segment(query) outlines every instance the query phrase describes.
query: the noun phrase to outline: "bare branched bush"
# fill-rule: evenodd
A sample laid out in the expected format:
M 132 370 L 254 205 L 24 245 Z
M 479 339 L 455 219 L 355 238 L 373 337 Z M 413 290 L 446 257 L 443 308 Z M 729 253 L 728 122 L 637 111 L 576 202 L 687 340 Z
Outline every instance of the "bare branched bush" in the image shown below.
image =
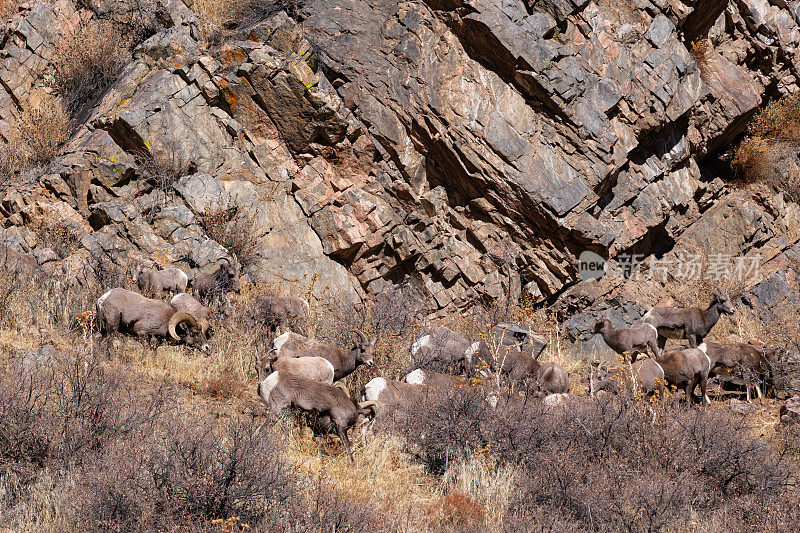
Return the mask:
M 72 128 L 70 116 L 61 98 L 44 93 L 35 99 L 29 99 L 23 102 L 23 109 L 15 120 L 14 127 L 9 130 L 10 139 L 0 145 L 0 181 L 6 181 L 19 172 L 34 166 L 47 164 L 58 154 L 61 147 L 69 137 Z
M 653 531 L 687 522 L 692 513 L 710 515 L 721 511 L 755 513 L 761 505 L 781 505 L 777 514 L 786 520 L 797 513 L 798 495 L 791 490 L 792 473 L 797 467 L 796 442 L 791 454 L 784 444 L 777 452 L 766 440 L 757 438 L 746 420 L 722 409 L 711 416 L 667 402 L 643 403 L 625 395 L 605 400 L 572 402 L 568 408 L 545 410 L 539 402 L 518 397 L 499 403 L 495 411 L 487 406 L 481 390 L 468 388 L 429 398 L 416 414 L 405 419 L 403 432 L 421 451 L 420 457 L 436 472 L 446 471 L 448 462 L 467 459 L 476 454 L 486 454 L 499 462 L 518 465 L 522 493 L 508 511 L 515 517 L 557 522 L 566 518 L 583 529 Z
M 130 57 L 128 49 L 131 44 L 128 37 L 120 32 L 117 26 L 112 23 L 91 19 L 71 33 L 62 36 L 53 61 L 53 86 L 63 97 L 68 111 L 72 114 L 76 114 L 100 94 L 114 79 L 118 71 Z
M 305 2 L 304 0 L 228 0 L 217 2 L 210 0 L 198 0 L 199 10 L 208 20 L 212 24 L 217 27 L 217 31 L 226 30 L 246 29 L 266 19 L 279 11 L 284 11 L 293 18 L 297 18 Z
M 3 0 L 0 4 L 0 21 L 3 25 L 10 20 L 18 13 L 21 2 L 20 0 Z
M 784 192 L 790 200 L 800 201 L 800 167 L 797 158 L 798 146 L 800 142 L 800 94 L 796 93 L 770 103 L 763 110 L 756 114 L 748 125 L 747 134 L 735 150 L 731 164 L 739 181 L 743 183 L 764 183 L 776 190 Z
M 240 207 L 236 205 L 221 207 L 205 214 L 200 217 L 203 228 L 210 237 L 236 256 L 242 266 L 246 266 L 258 255 L 257 226 L 256 218 Z

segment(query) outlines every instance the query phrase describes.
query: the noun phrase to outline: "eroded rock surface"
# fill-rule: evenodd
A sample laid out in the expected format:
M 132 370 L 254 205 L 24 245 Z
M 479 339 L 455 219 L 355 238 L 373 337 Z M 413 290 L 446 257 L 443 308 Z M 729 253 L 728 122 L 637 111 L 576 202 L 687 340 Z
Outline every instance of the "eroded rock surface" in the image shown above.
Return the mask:
M 74 269 L 82 261 L 121 268 L 140 260 L 200 269 L 239 250 L 248 279 L 279 284 L 315 279 L 317 295 L 354 303 L 407 282 L 425 296 L 430 312 L 524 297 L 535 304 L 558 300 L 567 315 L 609 297 L 655 305 L 664 283 L 653 279 L 630 284 L 610 275 L 585 290 L 579 282 L 576 257 L 587 248 L 613 259 L 625 253 L 675 261 L 692 250 L 762 257 L 765 277 L 782 269 L 800 239 L 798 206 L 765 189 L 732 189 L 725 154 L 766 99 L 797 91 L 797 20 L 794 3 L 781 7 L 763 2 L 597 2 L 497 0 L 307 0 L 295 21 L 282 11 L 248 27 L 230 31 L 219 45 L 205 42 L 189 2 L 160 1 L 168 23 L 138 46 L 114 83 L 80 113 L 80 124 L 58 158 L 38 177 L 41 187 L 9 191 L 2 203 L 2 242 L 51 269 Z M 0 50 L 0 133 L 41 81 L 64 29 L 97 14 L 67 1 L 28 3 L 7 26 Z M 36 229 L 55 214 L 66 223 L 75 249 L 57 250 Z M 247 236 L 247 244 L 215 241 L 209 219 L 226 212 L 228 233 Z M 586 325 L 575 325 L 575 336 L 586 340 Z

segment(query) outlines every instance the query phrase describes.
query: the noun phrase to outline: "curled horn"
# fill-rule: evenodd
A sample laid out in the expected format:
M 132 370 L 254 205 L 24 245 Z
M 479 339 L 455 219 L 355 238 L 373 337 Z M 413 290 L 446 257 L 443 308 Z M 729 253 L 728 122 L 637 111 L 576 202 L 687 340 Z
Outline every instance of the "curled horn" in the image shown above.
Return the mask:
M 375 413 L 374 408 L 378 402 L 373 400 L 374 401 L 369 401 L 359 402 L 357 405 L 358 409 L 361 414 L 368 415 L 367 410 L 373 417 Z
M 343 383 L 339 382 L 337 382 L 334 386 L 341 389 L 341 390 L 345 392 L 345 394 L 349 396 L 349 392 L 345 385 Z
M 357 329 L 352 329 L 351 332 L 354 332 L 359 335 L 361 339 L 362 345 L 366 345 L 368 342 L 368 340 L 366 336 L 361 330 Z
M 176 331 L 177 325 L 182 322 L 188 322 L 191 328 L 198 328 L 198 323 L 194 316 L 186 312 L 175 312 L 170 319 L 168 326 L 170 336 L 177 341 L 181 340 Z

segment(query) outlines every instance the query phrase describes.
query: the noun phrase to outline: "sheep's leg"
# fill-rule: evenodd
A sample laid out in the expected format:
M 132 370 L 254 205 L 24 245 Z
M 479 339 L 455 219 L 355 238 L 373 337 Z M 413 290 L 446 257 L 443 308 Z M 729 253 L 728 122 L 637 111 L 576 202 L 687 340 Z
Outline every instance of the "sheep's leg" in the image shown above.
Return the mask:
M 749 382 L 747 382 L 745 383 L 746 393 L 746 399 L 747 403 L 751 403 L 751 394 Z
M 349 458 L 351 463 L 354 462 L 353 456 L 351 451 L 350 444 L 346 431 L 338 424 L 336 424 L 336 428 L 337 434 L 342 442 L 346 452 Z
M 701 399 L 702 409 L 705 410 L 705 403 L 711 404 L 710 399 L 707 394 L 707 377 L 700 377 L 700 385 L 702 397 Z
M 688 404 L 690 407 L 693 402 L 693 396 L 694 384 L 695 383 L 691 382 L 685 386 L 685 394 L 687 402 L 687 406 Z
M 665 337 L 659 334 L 658 337 L 657 343 L 658 345 L 659 351 L 663 351 L 666 345 L 667 339 L 667 337 Z
M 658 342 L 654 340 L 650 340 L 647 345 L 654 357 L 654 358 L 658 358 L 660 356 L 661 352 L 661 351 L 658 346 Z
M 639 351 L 634 348 L 632 348 L 630 354 L 631 352 L 631 363 L 635 363 L 638 355 L 639 353 Z
M 756 391 L 758 399 L 763 399 L 763 396 L 762 391 L 758 382 L 756 381 L 754 384 Z
M 690 348 L 697 348 L 698 344 L 698 336 L 693 334 L 689 334 L 691 335 L 687 335 L 687 338 L 689 345 Z

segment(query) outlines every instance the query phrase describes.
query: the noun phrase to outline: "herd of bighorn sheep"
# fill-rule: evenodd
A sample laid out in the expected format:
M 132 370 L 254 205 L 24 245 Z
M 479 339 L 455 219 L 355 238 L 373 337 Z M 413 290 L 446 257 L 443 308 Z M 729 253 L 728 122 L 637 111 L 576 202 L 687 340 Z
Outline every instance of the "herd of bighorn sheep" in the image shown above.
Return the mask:
M 694 308 L 660 307 L 651 308 L 644 316 L 642 323 L 625 328 L 614 329 L 607 317 L 596 322 L 595 332 L 600 334 L 607 345 L 623 357 L 630 357 L 631 363 L 628 371 L 638 389 L 645 394 L 650 394 L 664 389 L 665 384 L 684 391 L 688 403 L 695 401 L 694 392 L 699 385 L 701 391 L 700 400 L 704 409 L 706 403 L 710 403 L 707 393 L 707 384 L 710 375 L 739 375 L 745 386 L 748 402 L 751 398 L 751 389 L 755 389 L 758 398 L 762 397 L 761 385 L 770 383 L 772 369 L 768 359 L 769 352 L 756 342 L 725 344 L 706 342 L 705 338 L 716 324 L 722 314 L 732 315 L 735 309 L 728 295 L 722 292 L 715 292 L 707 309 Z M 601 390 L 614 391 L 620 387 L 607 372 L 601 370 L 595 375 L 590 376 L 590 394 Z M 686 344 L 667 349 L 666 342 L 670 339 L 686 339 Z M 652 355 L 651 359 L 637 361 L 638 354 L 646 354 L 649 349 Z
M 444 326 L 424 328 L 409 349 L 413 368 L 401 381 L 376 376 L 362 387 L 357 400 L 350 396 L 340 380 L 354 373 L 360 366 L 373 367 L 376 340 L 355 329 L 350 346 L 341 348 L 288 330 L 274 337 L 280 327 L 303 328 L 310 316 L 309 302 L 296 296 L 259 296 L 239 318 L 244 324 L 263 328 L 274 336 L 271 350 L 257 361 L 258 395 L 274 415 L 291 406 L 304 415 L 317 438 L 326 433 L 338 436 L 351 462 L 353 458 L 348 432 L 363 417 L 380 426 L 400 416 L 411 416 L 430 394 L 449 391 L 477 383 L 485 384 L 487 410 L 497 408 L 499 398 L 514 402 L 519 391 L 545 399 L 545 406 L 562 404 L 570 388 L 570 376 L 558 363 L 537 360 L 547 341 L 518 327 L 509 336 L 507 324 L 474 343 Z M 707 388 L 709 374 L 743 374 L 749 402 L 751 385 L 761 398 L 761 385 L 768 382 L 771 367 L 763 348 L 749 343 L 726 345 L 704 340 L 722 314 L 734 314 L 734 307 L 726 293 L 717 292 L 707 309 L 666 307 L 651 308 L 637 325 L 615 329 L 608 317 L 597 320 L 594 330 L 612 350 L 631 361 L 625 368 L 638 390 L 649 395 L 663 390 L 667 384 L 684 391 L 689 404 L 694 401 L 694 390 L 700 386 L 702 409 L 708 401 Z M 132 334 L 143 339 L 158 337 L 209 352 L 213 321 L 211 301 L 225 300 L 226 292 L 240 292 L 239 269 L 237 262 L 224 259 L 205 272 L 193 276 L 192 294 L 186 293 L 191 277 L 177 267 L 161 270 L 138 267 L 132 271 L 132 281 L 145 295 L 117 287 L 100 296 L 96 304 L 101 337 L 117 332 Z M 620 377 L 599 369 L 589 377 L 589 393 L 621 390 Z M 686 345 L 667 347 L 667 339 L 686 339 Z M 169 302 L 160 298 L 173 293 Z

